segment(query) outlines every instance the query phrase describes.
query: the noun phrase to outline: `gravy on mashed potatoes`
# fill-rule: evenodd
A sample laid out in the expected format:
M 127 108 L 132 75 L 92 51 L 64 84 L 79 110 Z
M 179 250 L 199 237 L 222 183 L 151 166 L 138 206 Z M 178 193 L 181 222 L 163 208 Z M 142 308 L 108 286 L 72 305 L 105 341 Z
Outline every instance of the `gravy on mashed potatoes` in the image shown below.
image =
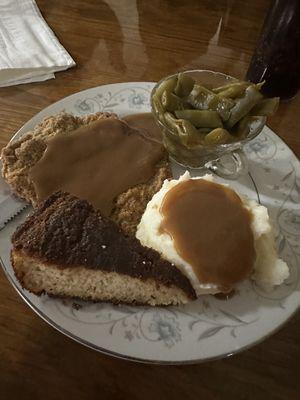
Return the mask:
M 165 180 L 161 189 L 156 193 L 148 204 L 139 224 L 136 235 L 142 244 L 156 250 L 166 259 L 177 266 L 190 280 L 198 296 L 204 294 L 213 294 L 230 291 L 239 282 L 248 277 L 254 280 L 260 286 L 266 290 L 270 290 L 276 285 L 280 285 L 289 275 L 289 269 L 286 263 L 278 257 L 276 250 L 272 227 L 266 207 L 231 190 L 228 186 L 214 182 L 213 175 L 206 175 L 200 178 L 191 178 L 189 173 L 185 172 L 179 179 Z M 187 193 L 190 189 L 192 193 Z
M 204 283 L 212 283 L 218 286 L 222 292 L 226 292 L 231 289 L 234 284 L 249 277 L 255 260 L 254 238 L 251 228 L 251 214 L 244 206 L 239 196 L 232 190 L 225 186 L 202 179 L 191 179 L 178 184 L 168 191 L 163 200 L 160 210 L 163 217 L 160 229 L 172 237 L 176 251 L 187 262 L 192 265 L 193 269 L 199 280 Z

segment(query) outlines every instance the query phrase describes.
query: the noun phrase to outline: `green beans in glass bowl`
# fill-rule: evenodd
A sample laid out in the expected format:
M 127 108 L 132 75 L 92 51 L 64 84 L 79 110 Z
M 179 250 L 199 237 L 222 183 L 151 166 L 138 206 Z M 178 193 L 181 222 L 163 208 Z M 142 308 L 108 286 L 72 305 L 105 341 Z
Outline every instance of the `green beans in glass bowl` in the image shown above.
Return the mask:
M 171 157 L 180 164 L 188 167 L 195 168 L 203 167 L 206 163 L 219 158 L 225 154 L 242 148 L 244 144 L 256 137 L 261 131 L 265 125 L 267 116 L 271 115 L 277 110 L 279 98 L 265 99 L 260 90 L 262 85 L 238 80 L 222 73 L 205 70 L 193 70 L 181 72 L 167 77 L 156 84 L 151 93 L 151 102 L 152 112 L 158 124 L 162 130 L 164 144 Z

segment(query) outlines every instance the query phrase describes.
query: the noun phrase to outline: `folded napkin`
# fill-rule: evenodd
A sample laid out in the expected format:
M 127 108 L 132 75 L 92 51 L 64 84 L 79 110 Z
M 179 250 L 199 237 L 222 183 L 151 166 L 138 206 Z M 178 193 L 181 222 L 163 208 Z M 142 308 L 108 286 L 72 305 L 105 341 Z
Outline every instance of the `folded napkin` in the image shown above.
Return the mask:
M 4 180 L 0 173 L 0 230 L 11 220 L 29 205 L 29 204 L 13 195 L 11 188 L 8 185 Z M 2 168 L 1 161 L 0 162 L 0 172 Z
M 8 86 L 31 82 L 42 81 L 49 79 L 54 78 L 54 72 L 64 70 L 75 65 L 74 61 L 58 40 L 43 18 L 34 0 L 0 0 L 0 87 Z

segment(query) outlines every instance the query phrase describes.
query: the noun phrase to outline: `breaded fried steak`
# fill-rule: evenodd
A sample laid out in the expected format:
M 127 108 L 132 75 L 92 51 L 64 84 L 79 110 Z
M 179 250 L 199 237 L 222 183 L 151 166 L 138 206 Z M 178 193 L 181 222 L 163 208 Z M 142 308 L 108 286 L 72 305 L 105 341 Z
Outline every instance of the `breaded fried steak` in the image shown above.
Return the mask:
M 128 168 L 128 176 L 132 176 L 132 171 L 138 171 L 146 165 L 150 165 L 149 160 L 143 164 L 144 154 L 151 154 L 147 150 L 150 142 L 140 136 L 139 141 L 146 143 L 144 152 L 138 142 L 133 149 L 132 155 L 140 158 L 136 161 L 127 150 L 127 147 L 123 146 L 123 154 L 129 154 L 129 159 L 118 167 L 109 160 L 117 160 L 118 146 L 123 145 L 117 136 L 114 143 L 113 130 L 129 127 L 126 123 L 119 120 L 115 114 L 107 113 L 98 113 L 80 117 L 65 113 L 54 116 L 47 118 L 31 132 L 27 133 L 19 140 L 8 144 L 2 151 L 1 157 L 3 165 L 2 172 L 4 178 L 12 188 L 16 194 L 36 206 L 42 200 L 39 196 L 37 181 L 34 181 L 34 170 L 35 177 L 45 171 L 43 178 L 45 182 L 54 182 L 52 188 L 45 198 L 55 191 L 63 189 L 89 201 L 96 206 L 89 197 L 60 186 L 60 184 L 68 184 L 68 179 L 73 180 L 79 175 L 72 170 L 77 166 L 77 171 L 82 171 L 86 163 L 84 159 L 85 153 L 78 155 L 78 150 L 86 145 L 86 137 L 92 144 L 98 141 L 98 145 L 94 151 L 94 164 L 93 171 L 101 173 L 104 168 L 108 168 L 106 184 L 101 187 L 97 185 L 89 188 L 95 195 L 111 184 L 110 179 L 115 177 L 124 172 Z M 161 147 L 161 152 L 152 161 L 151 171 L 144 180 L 140 177 L 132 184 L 122 188 L 114 198 L 114 205 L 108 214 L 126 233 L 134 235 L 138 224 L 148 202 L 160 188 L 164 180 L 171 177 L 171 173 L 166 153 L 163 147 L 153 143 L 152 148 Z M 102 151 L 108 146 L 105 142 L 106 134 L 111 138 L 111 158 Z M 138 137 L 137 131 L 128 128 L 124 130 L 124 137 Z M 79 180 L 76 186 L 83 188 L 87 180 L 83 179 L 83 183 Z M 64 155 L 74 157 L 65 165 Z M 59 176 L 66 175 L 63 182 L 59 182 Z M 77 141 L 77 153 L 74 145 L 73 138 Z M 73 166 L 81 157 L 81 164 Z M 65 150 L 59 154 L 61 147 L 65 145 Z M 113 119 L 115 123 L 108 123 L 108 119 Z M 90 164 L 92 158 L 88 155 L 87 159 Z M 61 160 L 61 167 L 59 170 L 59 160 Z M 41 176 L 37 176 L 41 182 Z M 104 160 L 105 155 L 108 160 Z

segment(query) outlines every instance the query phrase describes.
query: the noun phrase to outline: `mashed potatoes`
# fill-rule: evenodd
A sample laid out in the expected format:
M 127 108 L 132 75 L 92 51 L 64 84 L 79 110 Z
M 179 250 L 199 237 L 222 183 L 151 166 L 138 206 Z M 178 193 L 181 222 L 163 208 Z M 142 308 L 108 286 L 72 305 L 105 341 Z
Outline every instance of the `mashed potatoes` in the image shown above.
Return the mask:
M 214 294 L 219 291 L 217 286 L 213 284 L 204 284 L 200 282 L 193 270 L 192 266 L 179 256 L 174 246 L 173 239 L 167 234 L 159 231 L 162 220 L 162 216 L 159 210 L 165 195 L 169 190 L 180 182 L 192 179 L 187 171 L 186 173 L 177 180 L 166 180 L 159 192 L 156 193 L 148 204 L 137 230 L 136 236 L 144 246 L 153 248 L 161 254 L 163 258 L 176 265 L 190 280 L 197 294 Z M 240 196 L 244 205 L 253 216 L 251 226 L 253 232 L 256 255 L 256 260 L 253 269 L 252 278 L 261 286 L 268 290 L 274 286 L 282 283 L 289 275 L 289 270 L 287 264 L 278 258 L 267 209 L 255 201 Z M 214 181 L 213 175 L 206 175 L 201 178 L 192 178 L 195 179 L 205 179 L 209 181 Z

